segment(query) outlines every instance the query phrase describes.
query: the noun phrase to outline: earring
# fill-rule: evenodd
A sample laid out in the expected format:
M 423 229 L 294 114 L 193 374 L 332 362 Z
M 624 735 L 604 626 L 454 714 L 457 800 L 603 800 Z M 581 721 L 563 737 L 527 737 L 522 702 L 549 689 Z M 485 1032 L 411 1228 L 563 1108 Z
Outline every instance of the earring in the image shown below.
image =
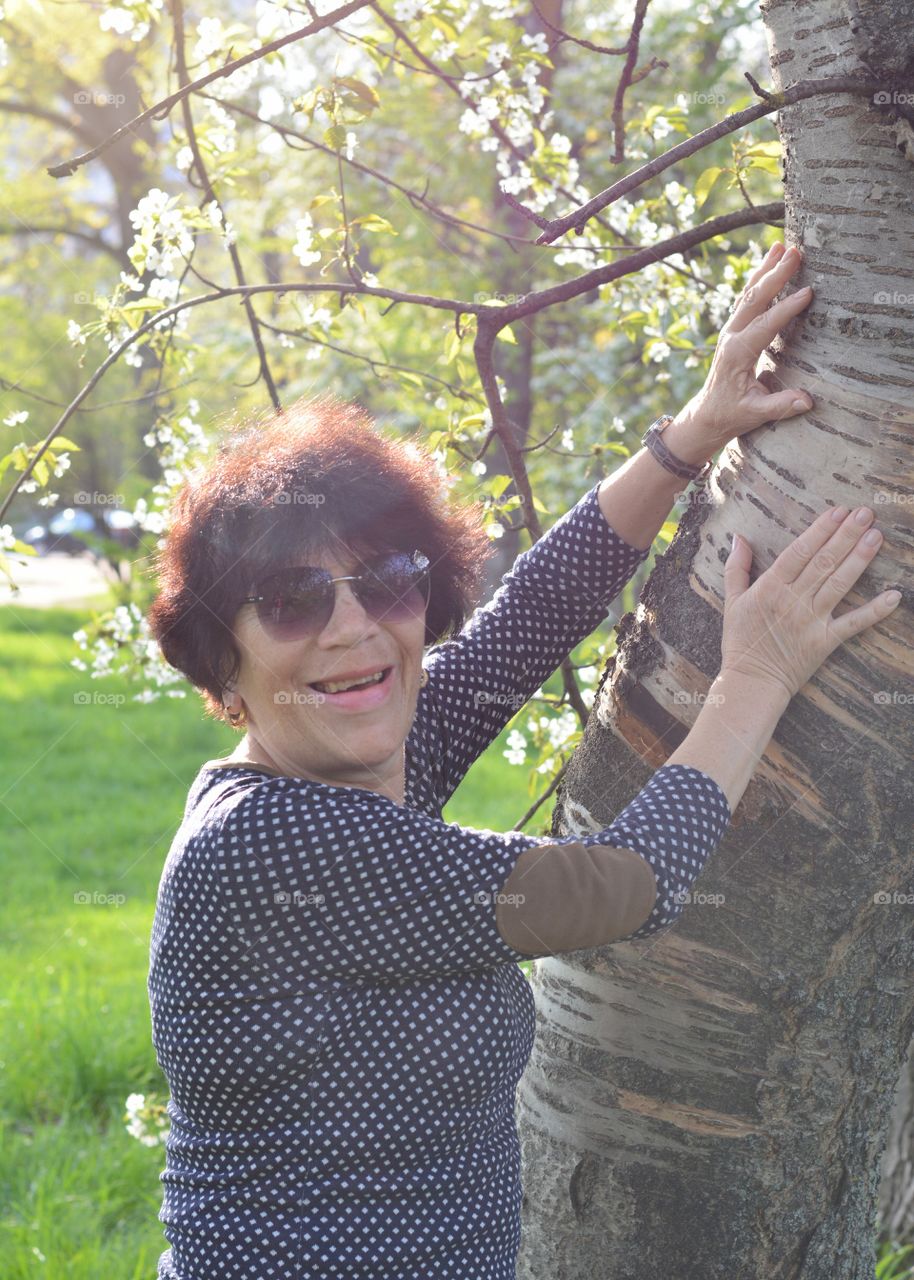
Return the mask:
M 428 684 L 429 676 L 427 669 L 421 667 L 420 672 L 420 676 L 419 683 L 421 689 Z
M 232 710 L 226 701 L 223 701 L 223 706 L 229 720 L 233 727 L 237 727 L 244 723 L 244 715 L 243 706 L 239 697 L 238 702 L 243 708 L 239 710 Z M 234 690 L 229 690 L 230 694 L 237 696 Z

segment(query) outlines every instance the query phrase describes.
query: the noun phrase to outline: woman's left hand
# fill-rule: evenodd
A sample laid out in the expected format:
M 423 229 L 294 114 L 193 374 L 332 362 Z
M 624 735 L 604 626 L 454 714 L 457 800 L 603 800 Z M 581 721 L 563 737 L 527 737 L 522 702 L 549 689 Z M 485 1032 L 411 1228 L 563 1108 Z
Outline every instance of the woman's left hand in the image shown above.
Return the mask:
M 796 246 L 786 251 L 778 241 L 750 276 L 719 336 L 711 366 L 704 386 L 681 412 L 681 438 L 688 441 L 690 457 L 708 459 L 728 441 L 767 422 L 796 416 L 814 407 L 809 393 L 793 388 L 771 392 L 755 375 L 759 358 L 783 327 L 806 307 L 812 299 L 812 289 L 796 291 L 769 308 L 769 304 L 801 266 L 803 256 Z

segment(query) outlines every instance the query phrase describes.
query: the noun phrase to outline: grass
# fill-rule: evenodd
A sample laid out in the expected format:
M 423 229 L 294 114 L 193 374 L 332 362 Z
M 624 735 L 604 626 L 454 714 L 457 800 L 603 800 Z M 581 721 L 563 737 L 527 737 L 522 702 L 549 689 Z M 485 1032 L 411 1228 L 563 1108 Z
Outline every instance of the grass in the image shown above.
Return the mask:
M 5 730 L 0 741 L 0 851 L 3 866 L 0 1026 L 2 1097 L 0 1116 L 0 1252 L 5 1280 L 45 1277 L 72 1280 L 148 1280 L 166 1243 L 159 1223 L 161 1148 L 146 1148 L 125 1132 L 123 1103 L 130 1092 L 168 1094 L 153 1052 L 146 989 L 149 937 L 159 876 L 191 782 L 203 760 L 227 751 L 237 739 L 232 731 L 205 718 L 195 697 L 144 704 L 130 701 L 134 690 L 116 678 L 96 681 L 68 666 L 77 651 L 70 637 L 86 618 L 83 610 L 0 607 L 0 651 L 3 655 L 0 713 Z M 508 829 L 528 807 L 524 773 L 501 758 L 504 735 L 473 768 L 444 813 L 449 820 L 496 829 Z M 83 703 L 86 693 L 124 699 Z

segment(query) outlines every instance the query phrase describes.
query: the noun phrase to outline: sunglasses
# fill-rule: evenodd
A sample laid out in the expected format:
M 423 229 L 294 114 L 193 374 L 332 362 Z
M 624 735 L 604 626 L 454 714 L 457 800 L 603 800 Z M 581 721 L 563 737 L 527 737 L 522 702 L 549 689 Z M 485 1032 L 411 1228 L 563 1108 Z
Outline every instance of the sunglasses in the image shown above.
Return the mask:
M 430 560 L 420 550 L 409 553 L 397 551 L 382 555 L 360 574 L 333 578 L 327 569 L 311 566 L 284 569 L 266 576 L 257 585 L 258 594 L 243 599 L 241 603 L 257 604 L 257 616 L 270 638 L 290 641 L 318 635 L 330 620 L 335 604 L 335 582 L 348 581 L 367 614 L 375 621 L 399 622 L 423 613 L 427 607 L 430 591 Z

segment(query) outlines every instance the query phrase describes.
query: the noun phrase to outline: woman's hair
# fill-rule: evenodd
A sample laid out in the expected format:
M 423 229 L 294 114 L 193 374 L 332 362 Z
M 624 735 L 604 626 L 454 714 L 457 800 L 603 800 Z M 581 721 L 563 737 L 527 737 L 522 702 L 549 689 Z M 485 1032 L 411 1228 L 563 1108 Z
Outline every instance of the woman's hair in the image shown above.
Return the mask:
M 268 572 L 305 562 L 312 553 L 344 547 L 354 551 L 421 550 L 429 557 L 431 585 L 424 644 L 432 644 L 461 629 L 476 603 L 490 546 L 479 503 L 449 501 L 444 482 L 430 453 L 413 439 L 384 437 L 361 406 L 322 394 L 234 430 L 207 468 L 184 484 L 172 505 L 170 529 L 156 558 L 158 592 L 149 611 L 149 624 L 167 662 L 185 675 L 200 692 L 208 712 L 226 720 L 220 692 L 237 674 L 240 657 L 231 629 L 242 598 L 256 593 L 256 582 Z

